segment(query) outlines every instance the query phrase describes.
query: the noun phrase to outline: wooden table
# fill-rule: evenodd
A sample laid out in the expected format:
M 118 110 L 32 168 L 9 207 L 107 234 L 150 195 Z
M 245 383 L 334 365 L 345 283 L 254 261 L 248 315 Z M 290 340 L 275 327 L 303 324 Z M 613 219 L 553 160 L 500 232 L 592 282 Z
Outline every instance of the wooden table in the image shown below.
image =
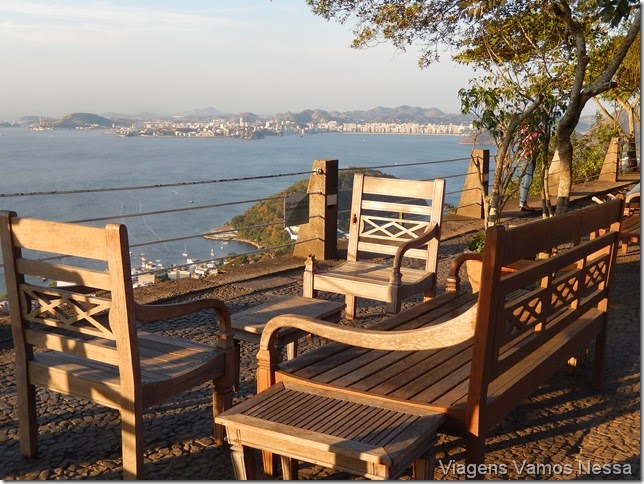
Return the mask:
M 259 343 L 263 329 L 268 321 L 274 317 L 285 314 L 295 314 L 335 322 L 339 321 L 341 311 L 344 307 L 344 302 L 339 302 L 298 296 L 294 297 L 289 296 L 268 302 L 264 304 L 230 315 L 235 340 L 255 343 Z M 303 336 L 302 332 L 296 331 L 286 331 L 279 335 L 278 344 L 279 348 L 287 346 L 288 358 L 293 358 L 297 352 L 295 343 Z
M 237 479 L 256 479 L 256 472 L 253 448 L 281 455 L 283 480 L 296 479 L 299 460 L 374 479 L 395 479 L 414 463 L 414 477 L 418 479 L 433 479 L 434 457 L 433 447 L 438 427 L 447 419 L 443 413 L 394 402 L 387 402 L 365 396 L 349 395 L 338 391 L 317 389 L 296 383 L 280 382 L 216 417 L 216 422 L 226 427 L 228 441 L 231 445 L 233 465 Z
M 241 341 L 254 343 L 258 344 L 261 338 L 262 332 L 267 322 L 274 317 L 285 314 L 293 314 L 336 322 L 340 320 L 340 314 L 345 305 L 344 302 L 339 302 L 298 296 L 294 297 L 288 296 L 265 303 L 231 315 L 231 323 L 234 334 L 236 352 L 239 360 L 241 350 L 240 345 Z M 287 359 L 293 359 L 297 353 L 297 341 L 308 334 L 298 330 L 288 329 L 279 333 L 278 342 L 278 348 L 286 347 Z M 237 389 L 240 380 L 237 376 Z

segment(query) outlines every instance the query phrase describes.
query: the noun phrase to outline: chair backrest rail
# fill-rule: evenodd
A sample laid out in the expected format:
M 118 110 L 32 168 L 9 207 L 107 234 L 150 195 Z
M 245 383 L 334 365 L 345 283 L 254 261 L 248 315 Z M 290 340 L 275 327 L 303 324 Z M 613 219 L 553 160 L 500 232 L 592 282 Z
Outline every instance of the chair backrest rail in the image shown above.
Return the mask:
M 109 290 L 112 284 L 109 274 L 105 272 L 68 265 L 36 260 L 30 259 L 20 258 L 16 260 L 16 271 L 20 274 L 49 279 L 54 281 L 61 280 L 98 289 Z
M 107 260 L 108 251 L 103 228 L 66 224 L 25 218 L 16 219 L 12 226 L 12 235 L 15 246 L 21 248 L 100 260 Z

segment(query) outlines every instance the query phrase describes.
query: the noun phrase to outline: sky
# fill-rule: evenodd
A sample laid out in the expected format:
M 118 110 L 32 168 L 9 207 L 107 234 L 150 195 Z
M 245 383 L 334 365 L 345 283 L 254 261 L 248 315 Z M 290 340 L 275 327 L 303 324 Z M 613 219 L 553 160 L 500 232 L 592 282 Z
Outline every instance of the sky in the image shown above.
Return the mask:
M 473 71 L 451 62 L 449 52 L 443 55 L 439 64 L 422 70 L 417 66 L 418 53 L 414 50 L 400 52 L 386 44 L 359 50 L 351 49 L 352 25 L 341 25 L 314 15 L 303 0 L 141 0 L 80 0 L 0 0 L 0 48 L 2 63 L 0 82 L 0 120 L 16 120 L 25 115 L 60 117 L 72 112 L 135 114 L 141 112 L 177 114 L 197 108 L 213 107 L 228 113 L 251 112 L 262 115 L 316 109 L 345 111 L 409 105 L 426 108 L 435 107 L 449 113 L 459 113 L 458 89 L 467 86 Z

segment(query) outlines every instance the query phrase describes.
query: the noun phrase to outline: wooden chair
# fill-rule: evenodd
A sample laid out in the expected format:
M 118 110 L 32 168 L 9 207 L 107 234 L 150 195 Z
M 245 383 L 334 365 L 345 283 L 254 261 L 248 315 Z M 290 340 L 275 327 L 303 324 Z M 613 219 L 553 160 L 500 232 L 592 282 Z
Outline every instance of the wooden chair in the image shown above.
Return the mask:
M 20 445 L 23 456 L 32 457 L 37 454 L 36 386 L 86 399 L 121 411 L 123 474 L 125 478 L 143 478 L 143 409 L 210 380 L 214 381 L 213 407 L 215 416 L 232 405 L 232 391 L 236 370 L 230 317 L 226 306 L 218 300 L 206 299 L 173 305 L 139 305 L 134 302 L 126 226 L 110 223 L 104 228 L 99 228 L 16 217 L 16 213 L 3 211 L 0 215 L 0 238 L 6 277 L 16 361 L 16 387 Z M 137 321 L 143 322 L 174 318 L 205 310 L 212 310 L 219 325 L 219 339 L 215 347 L 149 333 L 137 333 Z M 43 258 L 43 253 L 64 255 L 91 261 L 93 269 L 81 268 L 66 258 L 52 257 Z M 215 434 L 217 442 L 222 444 L 224 429 L 217 424 Z M 46 279 L 57 281 L 54 288 L 47 284 Z
M 356 174 L 354 178 L 347 261 L 330 271 L 317 271 L 315 260 L 311 255 L 307 261 L 304 276 L 304 297 L 316 297 L 318 290 L 344 294 L 346 298 L 346 319 L 354 319 L 357 296 L 386 302 L 388 313 L 398 313 L 403 299 L 422 291 L 426 300 L 435 294 L 437 264 L 445 185 L 445 180 L 424 181 L 393 179 Z M 403 257 L 419 259 L 425 262 L 424 270 L 402 266 Z M 392 265 L 360 260 L 366 255 L 370 258 L 377 256 L 394 256 Z

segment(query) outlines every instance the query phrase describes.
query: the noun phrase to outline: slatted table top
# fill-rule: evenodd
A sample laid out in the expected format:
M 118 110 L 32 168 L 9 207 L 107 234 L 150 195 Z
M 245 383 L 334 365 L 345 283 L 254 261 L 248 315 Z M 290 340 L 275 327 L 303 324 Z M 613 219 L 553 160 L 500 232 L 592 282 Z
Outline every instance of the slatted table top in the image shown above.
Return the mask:
M 410 466 L 412 462 L 429 451 L 434 440 L 438 428 L 447 417 L 442 413 L 362 396 L 350 395 L 332 390 L 315 388 L 291 382 L 280 382 L 218 416 L 216 420 L 228 428 L 229 441 L 234 440 L 237 445 L 270 451 L 280 455 L 362 475 L 369 478 L 388 479 L 395 478 Z
M 291 296 L 270 301 L 266 303 L 231 315 L 231 324 L 237 338 L 247 341 L 257 341 L 252 335 L 260 336 L 267 322 L 274 317 L 285 314 L 290 314 L 328 320 L 339 320 L 340 313 L 344 306 L 344 302 L 331 301 L 299 296 L 289 297 Z

